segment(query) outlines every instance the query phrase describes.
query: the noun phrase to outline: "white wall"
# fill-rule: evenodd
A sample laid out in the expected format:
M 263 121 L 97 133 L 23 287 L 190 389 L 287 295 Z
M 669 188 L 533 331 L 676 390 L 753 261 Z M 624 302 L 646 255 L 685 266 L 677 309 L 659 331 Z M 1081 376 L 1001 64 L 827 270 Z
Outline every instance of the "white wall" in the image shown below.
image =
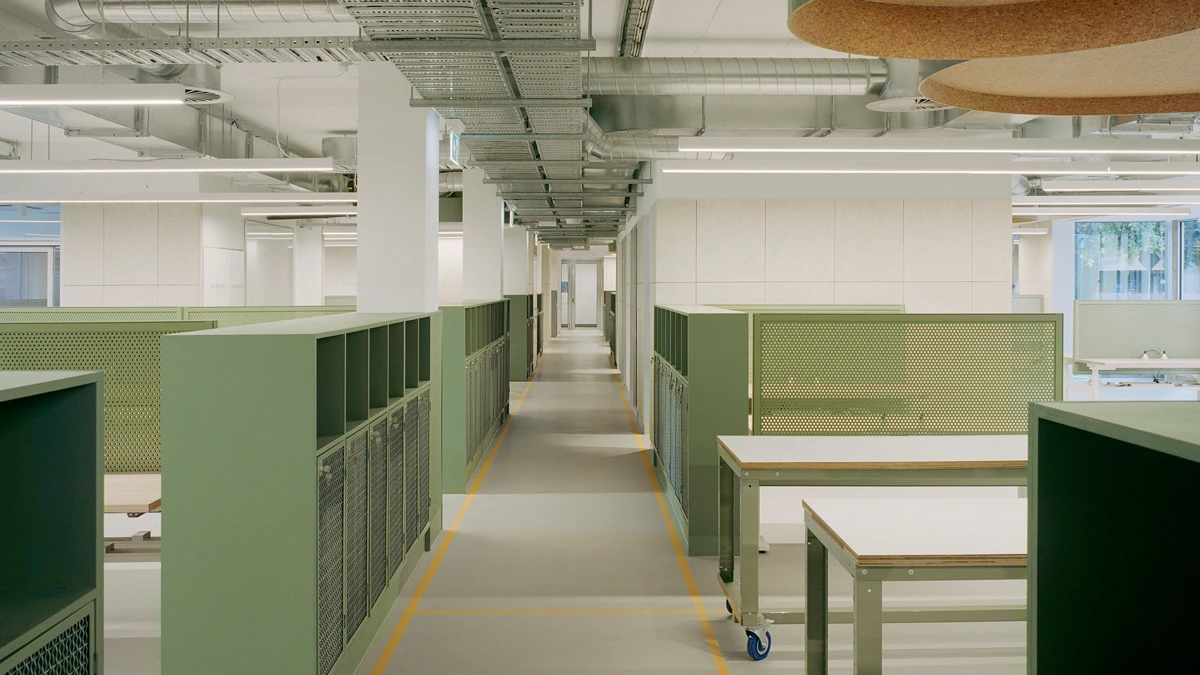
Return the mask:
M 202 304 L 202 284 L 201 209 L 199 204 L 63 204 L 62 209 L 62 306 L 181 306 Z
M 438 279 L 438 289 L 439 305 L 444 305 L 462 302 L 464 298 L 463 293 L 464 279 L 463 270 L 464 236 L 439 236 Z
M 661 200 L 655 204 L 655 304 L 903 304 L 908 312 L 1011 312 L 1011 222 L 1009 202 L 1002 200 L 955 201 L 901 200 Z
M 1043 307 L 1045 311 L 1050 312 L 1053 305 L 1053 277 L 1054 273 L 1053 234 L 1045 235 L 1023 235 L 1018 238 L 1018 290 L 1021 295 L 1041 295 L 1044 299 Z
M 503 265 L 503 294 L 508 295 L 521 295 L 530 293 L 532 287 L 530 249 L 529 235 L 524 227 L 505 227 L 503 234 L 504 254 Z
M 238 306 L 246 304 L 245 280 L 245 221 L 241 215 L 241 204 L 207 203 L 203 205 L 202 229 L 203 250 L 202 255 L 203 285 L 202 304 L 208 306 Z
M 294 243 L 291 228 L 260 224 L 252 224 L 254 232 L 248 232 L 246 244 L 246 304 L 253 306 L 288 306 L 293 304 L 293 291 Z
M 357 247 L 341 245 L 331 246 L 326 245 L 324 251 L 324 269 L 323 280 L 325 296 L 357 296 Z
M 607 255 L 603 258 L 603 291 L 617 291 L 617 263 L 615 254 Z

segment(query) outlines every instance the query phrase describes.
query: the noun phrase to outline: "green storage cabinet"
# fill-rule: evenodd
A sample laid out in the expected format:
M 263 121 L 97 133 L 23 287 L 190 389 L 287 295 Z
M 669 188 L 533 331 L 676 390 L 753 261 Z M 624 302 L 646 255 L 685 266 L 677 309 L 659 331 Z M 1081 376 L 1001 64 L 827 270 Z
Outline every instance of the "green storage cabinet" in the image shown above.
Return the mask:
M 536 363 L 537 354 L 535 325 L 537 318 L 534 295 L 508 295 L 508 322 L 510 338 L 510 381 L 524 381 L 530 379 Z
M 608 345 L 614 366 L 617 366 L 616 357 L 616 332 L 617 328 L 616 319 L 616 308 L 617 302 L 616 293 L 612 291 L 605 291 L 603 294 L 603 312 L 604 318 L 603 329 L 605 340 Z
M 1060 673 L 1183 673 L 1196 671 L 1194 610 L 1200 603 L 1200 587 L 1184 566 L 1200 557 L 1200 540 L 1196 531 L 1200 507 L 1195 488 L 1200 484 L 1200 402 L 1090 402 L 1029 405 L 1029 513 L 1028 672 L 1032 675 L 1056 675 Z
M 441 528 L 441 313 L 425 314 L 345 314 L 174 335 L 163 338 L 163 489 L 171 501 L 162 553 L 162 672 L 178 674 L 229 672 L 232 663 L 241 673 L 340 674 L 353 672 L 422 554 Z
M 462 494 L 489 446 L 508 414 L 509 394 L 509 339 L 505 300 L 488 302 L 467 303 L 440 307 L 444 320 L 442 358 L 443 363 L 442 392 L 443 407 L 442 426 L 443 491 L 450 494 Z
M 689 556 L 717 554 L 718 435 L 746 435 L 748 426 L 746 314 L 708 306 L 656 306 L 654 318 L 652 441 L 656 451 L 657 470 Z
M 0 452 L 4 459 L 5 486 L 0 492 L 0 513 L 8 514 L 0 542 L 0 672 L 5 675 L 44 674 L 97 675 L 102 672 L 103 619 L 103 376 L 100 372 L 32 371 L 12 372 L 0 371 Z

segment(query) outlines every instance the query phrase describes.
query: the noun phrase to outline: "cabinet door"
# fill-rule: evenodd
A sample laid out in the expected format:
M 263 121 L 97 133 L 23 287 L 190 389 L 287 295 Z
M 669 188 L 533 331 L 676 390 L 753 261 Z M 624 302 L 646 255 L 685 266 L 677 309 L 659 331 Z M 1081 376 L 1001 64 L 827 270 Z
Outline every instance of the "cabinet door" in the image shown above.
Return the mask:
M 367 435 L 365 431 L 355 436 L 347 443 L 345 463 L 346 467 L 346 515 L 345 609 L 346 615 L 346 639 L 348 643 L 367 615 L 368 607 L 368 476 Z
M 406 548 L 404 535 L 405 479 L 404 439 L 405 435 L 404 410 L 401 406 L 389 413 L 387 443 L 388 451 L 387 455 L 388 529 L 388 579 L 392 578 L 402 563 Z
M 419 484 L 419 521 L 422 528 L 429 523 L 431 506 L 430 475 L 431 430 L 431 404 L 430 393 L 427 391 L 418 397 L 419 431 L 419 444 L 418 467 L 420 479 Z
M 21 643 L 0 646 L 0 672 L 9 675 L 91 675 L 98 672 L 95 608 L 94 602 L 90 601 L 13 653 L 6 650 Z
M 373 424 L 368 436 L 369 524 L 369 547 L 368 566 L 370 593 L 370 604 L 373 608 L 390 578 L 387 572 L 388 465 L 388 419 L 382 418 Z
M 317 525 L 318 537 L 318 675 L 327 675 L 342 652 L 344 641 L 344 615 L 343 596 L 344 574 L 344 484 L 345 478 L 344 449 L 339 446 L 318 459 L 317 483 L 318 501 Z
M 410 550 L 421 530 L 419 515 L 419 469 L 418 462 L 419 446 L 418 442 L 419 420 L 417 399 L 413 398 L 406 404 L 405 421 L 405 551 Z

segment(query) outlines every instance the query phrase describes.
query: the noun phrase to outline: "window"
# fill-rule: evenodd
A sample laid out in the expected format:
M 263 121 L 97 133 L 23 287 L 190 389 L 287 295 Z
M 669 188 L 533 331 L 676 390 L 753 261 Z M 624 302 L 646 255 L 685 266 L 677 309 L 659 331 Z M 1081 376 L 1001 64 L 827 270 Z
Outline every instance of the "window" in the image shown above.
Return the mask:
M 26 247 L 2 247 L 0 251 L 0 307 L 43 307 L 57 305 L 57 300 L 54 292 L 55 285 L 55 249 Z
M 1172 266 L 1169 262 L 1168 224 L 1164 222 L 1083 222 L 1076 224 L 1076 298 L 1082 300 L 1170 300 Z
M 1181 228 L 1180 234 L 1181 238 L 1180 291 L 1180 299 L 1187 300 L 1200 300 L 1200 221 L 1187 221 L 1180 224 Z

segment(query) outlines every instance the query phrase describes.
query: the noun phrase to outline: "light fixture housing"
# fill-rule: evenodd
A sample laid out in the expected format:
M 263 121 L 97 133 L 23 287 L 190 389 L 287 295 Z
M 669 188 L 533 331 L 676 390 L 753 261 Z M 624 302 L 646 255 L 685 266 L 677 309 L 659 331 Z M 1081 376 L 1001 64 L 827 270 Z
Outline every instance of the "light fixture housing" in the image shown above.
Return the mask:
M 1138 208 L 1110 208 L 1082 206 L 1078 207 L 1050 208 L 1027 208 L 1013 207 L 1012 216 L 1025 217 L 1050 217 L 1061 218 L 1121 216 L 1126 217 L 1169 218 L 1189 217 L 1192 213 L 1188 208 L 1166 208 L 1162 209 Z
M 160 84 L 114 85 L 102 84 L 88 85 L 66 84 L 47 84 L 25 85 L 0 85 L 0 108 L 9 107 L 66 106 L 76 107 L 100 106 L 181 105 L 185 103 L 186 91 L 182 84 Z
M 0 203 L 49 204 L 66 204 L 83 203 L 106 204 L 141 203 L 211 203 L 238 204 L 328 204 L 357 202 L 360 198 L 359 193 L 337 192 L 300 192 L 262 193 L 247 192 L 243 193 L 145 193 L 92 195 L 86 194 L 52 193 L 28 193 L 0 194 Z
M 1049 233 L 1049 228 L 1039 227 L 1024 228 L 1018 227 L 1012 229 L 1012 234 L 1017 236 L 1028 235 L 1045 235 Z
M 332 158 L 279 158 L 275 159 L 175 159 L 125 160 L 105 159 L 70 161 L 16 161 L 0 162 L 0 174 L 32 175 L 49 174 L 124 174 L 147 173 L 296 173 L 331 172 L 335 170 Z
M 706 136 L 679 138 L 679 149 L 683 152 L 773 154 L 923 154 L 928 155 L 961 154 L 1015 155 L 1020 154 L 1049 155 L 1150 155 L 1158 156 L 1200 155 L 1200 141 L 1176 140 L 1081 138 L 1067 140 L 1045 139 L 947 138 L 805 138 L 793 137 L 775 138 L 765 137 L 727 138 Z
M 317 218 L 330 217 L 356 216 L 358 212 L 357 206 L 343 206 L 331 205 L 309 206 L 298 205 L 292 206 L 243 207 L 240 214 L 245 217 Z
M 662 162 L 662 173 L 667 174 L 788 174 L 819 175 L 824 174 L 967 175 L 1102 176 L 1200 176 L 1200 163 L 1186 162 L 1063 162 L 1041 161 L 1017 162 L 995 159 L 956 158 L 952 159 L 930 159 L 925 161 L 817 160 L 781 162 L 757 161 L 670 160 Z

